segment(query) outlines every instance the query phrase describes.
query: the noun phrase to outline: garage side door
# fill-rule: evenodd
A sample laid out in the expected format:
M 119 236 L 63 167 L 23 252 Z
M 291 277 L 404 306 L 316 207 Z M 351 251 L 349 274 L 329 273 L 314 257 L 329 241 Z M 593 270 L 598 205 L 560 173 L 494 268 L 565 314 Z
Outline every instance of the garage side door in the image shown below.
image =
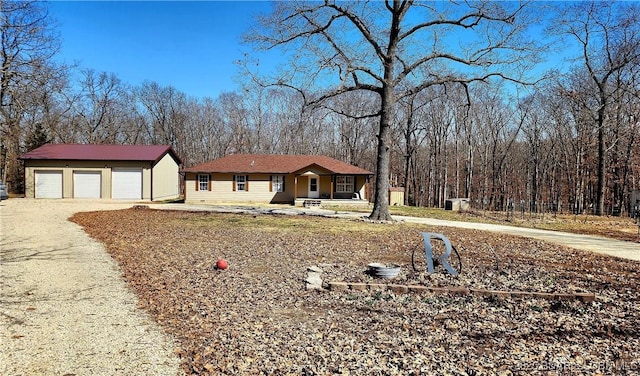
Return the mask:
M 73 185 L 74 198 L 101 198 L 101 172 L 89 172 L 75 171 L 73 175 Z
M 138 169 L 112 169 L 112 199 L 134 200 L 138 200 L 142 198 L 142 170 Z
M 35 198 L 62 198 L 62 171 L 35 171 Z

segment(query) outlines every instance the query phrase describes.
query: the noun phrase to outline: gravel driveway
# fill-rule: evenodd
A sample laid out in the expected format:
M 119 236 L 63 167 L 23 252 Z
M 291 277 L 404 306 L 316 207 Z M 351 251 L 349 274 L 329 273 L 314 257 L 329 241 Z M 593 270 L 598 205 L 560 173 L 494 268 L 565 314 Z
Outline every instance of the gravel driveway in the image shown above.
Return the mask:
M 11 199 L 0 202 L 0 375 L 180 375 L 179 360 L 173 353 L 176 345 L 152 320 L 145 312 L 137 308 L 137 298 L 122 279 L 120 269 L 100 244 L 90 238 L 76 225 L 66 220 L 76 211 L 112 210 L 130 207 L 132 203 L 93 201 Z

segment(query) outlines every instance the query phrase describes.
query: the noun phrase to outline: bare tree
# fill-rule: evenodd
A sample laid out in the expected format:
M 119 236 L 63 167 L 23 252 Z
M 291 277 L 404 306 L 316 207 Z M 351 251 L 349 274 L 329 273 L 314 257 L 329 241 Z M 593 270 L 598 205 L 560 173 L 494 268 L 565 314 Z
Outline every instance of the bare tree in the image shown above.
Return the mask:
M 250 123 L 249 112 L 245 105 L 244 98 L 237 93 L 233 92 L 221 93 L 217 101 L 225 128 L 228 129 L 233 138 L 226 153 L 253 153 L 255 144 Z
M 45 8 L 42 3 L 35 1 L 0 1 L 0 135 L 2 141 L 0 145 L 0 160 L 1 178 L 7 182 L 9 190 L 15 192 L 20 190 L 21 180 L 21 169 L 17 159 L 23 150 L 21 145 L 25 136 L 23 120 L 25 113 L 25 108 L 31 104 L 22 101 L 26 99 L 33 100 L 35 96 L 23 96 L 27 92 L 34 92 L 36 87 L 42 83 L 51 72 L 50 67 L 50 60 L 59 49 L 58 40 L 51 27 L 51 21 Z
M 591 114 L 592 121 L 597 132 L 597 157 L 598 163 L 595 213 L 602 216 L 605 212 L 605 199 L 607 150 L 611 145 L 611 140 L 607 137 L 610 118 L 613 114 L 612 109 L 615 105 L 616 93 L 623 88 L 616 84 L 615 79 L 617 74 L 631 65 L 638 65 L 640 60 L 640 8 L 635 4 L 592 1 L 588 2 L 580 2 L 566 8 L 566 12 L 560 15 L 554 31 L 560 35 L 568 35 L 577 43 L 581 52 L 580 60 L 595 90 L 595 94 L 591 101 L 584 103 Z
M 427 104 L 430 98 L 426 91 L 424 91 L 413 96 L 404 98 L 401 103 L 404 112 L 402 120 L 403 127 L 402 134 L 401 152 L 404 160 L 404 167 L 403 180 L 402 184 L 404 188 L 404 204 L 410 204 L 415 205 L 417 201 L 418 186 L 416 176 L 417 163 L 416 156 L 418 150 L 423 144 L 426 134 L 421 120 L 419 115 L 421 108 Z
M 73 135 L 72 140 L 67 141 L 98 144 L 122 141 L 120 136 L 126 126 L 129 110 L 126 99 L 129 91 L 115 74 L 105 72 L 97 73 L 93 70 L 87 69 L 82 71 L 82 79 L 79 85 L 81 90 L 70 99 L 70 118 L 67 123 L 67 135 Z
M 503 100 L 500 87 L 484 85 L 475 92 L 476 98 L 472 105 L 472 112 L 477 133 L 476 142 L 478 143 L 482 183 L 480 187 L 480 194 L 483 204 L 483 209 L 503 209 L 507 199 L 505 189 L 506 167 L 509 162 L 513 146 L 517 139 L 522 126 L 523 118 L 516 118 L 515 109 L 509 107 Z
M 141 113 L 144 114 L 147 136 L 150 144 L 161 144 L 172 145 L 178 154 L 182 152 L 182 142 L 184 142 L 184 131 L 187 119 L 187 98 L 185 94 L 171 86 L 163 87 L 155 82 L 145 82 L 135 90 L 137 100 L 141 107 Z
M 326 131 L 330 129 L 333 131 L 333 138 L 328 142 L 334 142 L 337 147 L 329 154 L 333 157 L 338 158 L 352 164 L 359 166 L 365 166 L 367 157 L 371 155 L 371 146 L 375 144 L 375 138 L 374 138 L 376 126 L 375 119 L 365 116 L 377 105 L 376 98 L 367 92 L 354 92 L 343 95 L 339 98 L 333 98 L 327 101 L 329 109 L 336 114 L 327 116 L 330 125 L 320 132 L 332 134 Z
M 485 81 L 493 77 L 514 79 L 507 67 L 528 60 L 522 57 L 535 45 L 525 40 L 520 31 L 532 21 L 524 15 L 524 3 L 504 3 L 489 1 L 447 4 L 440 2 L 416 2 L 412 0 L 389 0 L 382 2 L 340 2 L 328 0 L 320 3 L 302 1 L 278 2 L 270 15 L 259 19 L 259 28 L 251 32 L 247 39 L 262 48 L 286 47 L 291 49 L 291 67 L 272 83 L 295 88 L 304 98 L 307 105 L 318 104 L 329 98 L 360 90 L 369 91 L 379 96 L 379 108 L 369 115 L 379 117 L 375 199 L 371 219 L 390 220 L 388 197 L 390 165 L 390 151 L 394 142 L 391 138 L 391 128 L 396 104 L 400 98 L 410 96 L 430 87 L 452 83 L 466 84 L 475 81 Z M 324 82 L 326 88 L 318 96 L 306 97 L 307 89 Z

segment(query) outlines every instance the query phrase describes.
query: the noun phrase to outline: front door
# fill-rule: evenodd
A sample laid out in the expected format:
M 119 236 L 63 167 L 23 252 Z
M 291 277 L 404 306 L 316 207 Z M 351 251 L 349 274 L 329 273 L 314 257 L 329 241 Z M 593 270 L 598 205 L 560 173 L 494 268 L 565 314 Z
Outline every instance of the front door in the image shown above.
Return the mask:
M 308 194 L 309 198 L 319 198 L 318 177 L 316 176 L 311 176 L 307 179 L 309 180 L 309 185 Z

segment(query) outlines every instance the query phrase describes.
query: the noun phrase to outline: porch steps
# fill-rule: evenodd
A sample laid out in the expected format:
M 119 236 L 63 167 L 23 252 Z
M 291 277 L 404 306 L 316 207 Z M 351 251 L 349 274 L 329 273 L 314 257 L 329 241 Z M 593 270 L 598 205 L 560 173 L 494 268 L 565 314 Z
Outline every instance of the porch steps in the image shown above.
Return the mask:
M 306 207 L 320 207 L 322 202 L 320 199 L 305 199 L 303 203 L 303 206 Z

